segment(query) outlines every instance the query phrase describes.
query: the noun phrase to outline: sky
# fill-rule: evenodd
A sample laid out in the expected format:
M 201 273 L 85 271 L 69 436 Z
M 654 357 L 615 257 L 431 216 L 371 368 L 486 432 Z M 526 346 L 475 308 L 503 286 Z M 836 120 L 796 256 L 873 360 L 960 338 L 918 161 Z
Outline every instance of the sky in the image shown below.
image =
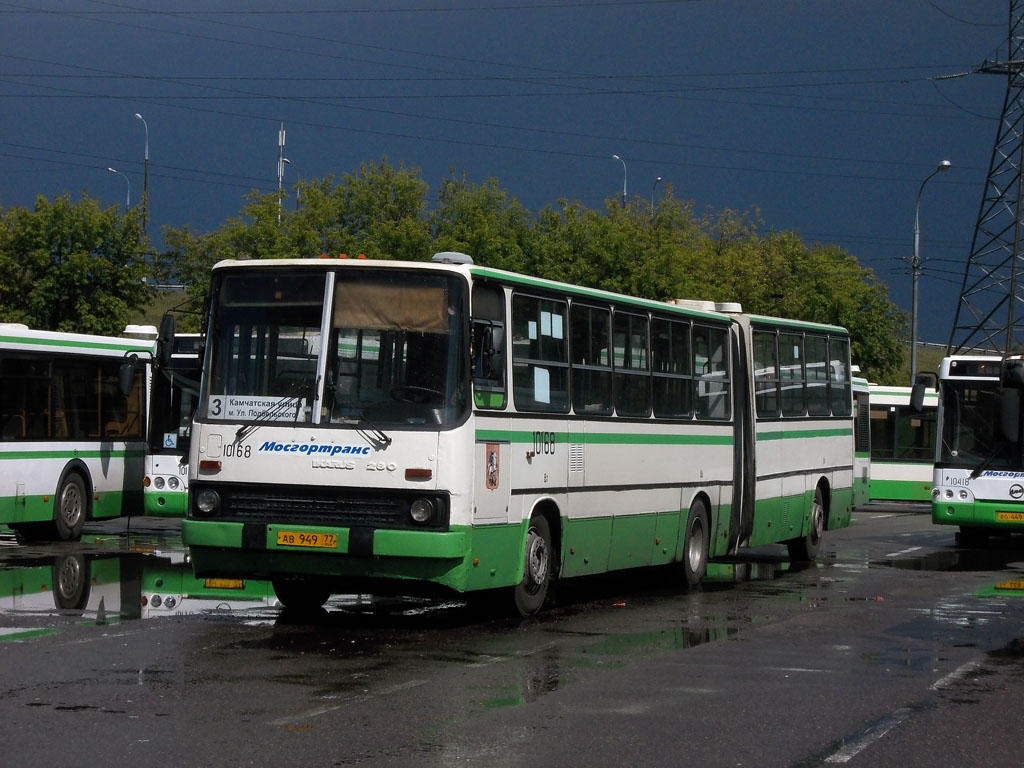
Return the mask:
M 89 195 L 107 206 L 139 201 L 148 136 L 150 234 L 159 249 L 164 226 L 210 232 L 241 212 L 247 192 L 277 190 L 279 127 L 285 128 L 285 188 L 303 179 L 343 176 L 380 160 L 418 170 L 434 201 L 442 179 L 454 174 L 475 183 L 490 179 L 534 212 L 565 198 L 599 210 L 616 195 L 655 201 L 667 192 L 693 204 L 695 212 L 758 211 L 762 230 L 797 230 L 806 242 L 841 245 L 888 285 L 891 300 L 910 313 L 914 214 L 920 198 L 920 340 L 946 343 L 967 262 L 1007 86 L 1005 76 L 973 73 L 984 61 L 1006 60 L 1010 0 L 545 0 L 28 0 L 0 1 L 0 208 L 31 207 L 37 196 Z M 951 169 L 929 177 L 943 159 Z

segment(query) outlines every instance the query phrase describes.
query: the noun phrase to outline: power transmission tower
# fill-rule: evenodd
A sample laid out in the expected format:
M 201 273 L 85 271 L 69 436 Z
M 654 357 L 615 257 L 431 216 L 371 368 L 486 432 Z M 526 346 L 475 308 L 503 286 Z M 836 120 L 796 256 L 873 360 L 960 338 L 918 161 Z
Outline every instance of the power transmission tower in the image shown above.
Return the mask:
M 1024 0 L 1010 0 L 1008 59 L 1003 62 L 985 62 L 976 72 L 1004 75 L 1007 79 L 1005 98 L 969 259 L 966 267 L 948 346 L 948 355 L 970 350 L 988 351 L 1003 354 L 1024 348 L 1024 275 L 1021 271 L 1022 206 L 1024 202 L 1022 167 L 1024 163 Z

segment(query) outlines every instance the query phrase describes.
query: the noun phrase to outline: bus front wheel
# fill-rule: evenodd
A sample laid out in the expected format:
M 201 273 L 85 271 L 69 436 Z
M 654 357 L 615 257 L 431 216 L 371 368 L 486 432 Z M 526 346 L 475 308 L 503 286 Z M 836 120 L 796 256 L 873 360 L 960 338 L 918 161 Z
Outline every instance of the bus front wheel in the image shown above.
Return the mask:
M 692 504 L 687 518 L 681 567 L 686 589 L 693 589 L 702 581 L 706 573 L 710 541 L 709 530 L 709 519 L 706 506 L 702 500 L 698 499 Z
M 81 476 L 74 471 L 65 476 L 61 483 L 54 501 L 54 528 L 57 536 L 60 540 L 67 541 L 78 540 L 81 535 L 87 513 L 87 499 L 85 483 Z
M 535 515 L 530 520 L 526 541 L 523 579 L 514 589 L 515 606 L 520 616 L 526 617 L 536 614 L 542 607 L 546 599 L 552 574 L 553 562 L 553 551 L 549 524 L 542 515 Z
M 810 562 L 814 561 L 818 553 L 825 525 L 825 510 L 822 491 L 820 485 L 815 490 L 810 512 L 809 530 L 806 536 L 786 542 L 790 560 L 796 562 Z

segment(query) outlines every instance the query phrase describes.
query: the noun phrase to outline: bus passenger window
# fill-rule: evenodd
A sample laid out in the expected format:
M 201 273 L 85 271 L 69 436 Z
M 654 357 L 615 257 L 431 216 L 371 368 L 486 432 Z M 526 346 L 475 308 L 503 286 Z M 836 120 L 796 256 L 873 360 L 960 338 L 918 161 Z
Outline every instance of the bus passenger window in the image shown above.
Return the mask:
M 512 304 L 512 323 L 513 327 L 512 354 L 514 400 L 517 410 L 566 413 L 568 409 L 567 307 L 565 302 L 518 294 L 514 294 Z

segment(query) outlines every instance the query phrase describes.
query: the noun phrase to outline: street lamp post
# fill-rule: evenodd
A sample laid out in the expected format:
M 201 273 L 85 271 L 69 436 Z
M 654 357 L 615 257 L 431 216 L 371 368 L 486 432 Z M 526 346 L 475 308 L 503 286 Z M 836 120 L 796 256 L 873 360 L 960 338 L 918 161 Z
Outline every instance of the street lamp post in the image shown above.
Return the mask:
M 658 184 L 662 181 L 662 177 L 657 176 L 652 187 L 651 206 L 653 211 L 655 201 L 655 191 Z
M 622 163 L 623 169 L 623 180 L 622 203 L 624 209 L 626 205 L 627 191 L 627 174 L 626 165 L 623 159 L 616 154 L 612 154 L 612 159 L 617 160 Z
M 300 188 L 299 185 L 301 182 L 301 176 L 297 168 L 288 158 L 283 158 L 283 163 L 292 166 L 296 171 L 297 182 L 296 183 L 295 210 L 298 211 L 299 207 Z
M 911 386 L 915 385 L 917 374 L 918 313 L 918 299 L 919 291 L 918 286 L 921 269 L 921 262 L 919 254 L 919 237 L 920 233 L 919 216 L 920 202 L 925 185 L 935 175 L 950 168 L 952 163 L 948 160 L 943 160 L 938 165 L 921 183 L 918 193 L 915 209 L 913 254 L 912 261 L 912 329 L 911 352 Z
M 130 181 L 128 177 L 123 173 L 117 170 L 112 167 L 108 167 L 107 171 L 118 175 L 125 179 L 127 187 L 126 200 L 126 214 L 130 206 Z
M 134 117 L 143 123 L 145 135 L 144 160 L 143 197 L 143 227 L 145 232 L 148 216 L 148 186 L 149 164 L 148 124 L 144 118 L 140 113 L 135 113 Z

